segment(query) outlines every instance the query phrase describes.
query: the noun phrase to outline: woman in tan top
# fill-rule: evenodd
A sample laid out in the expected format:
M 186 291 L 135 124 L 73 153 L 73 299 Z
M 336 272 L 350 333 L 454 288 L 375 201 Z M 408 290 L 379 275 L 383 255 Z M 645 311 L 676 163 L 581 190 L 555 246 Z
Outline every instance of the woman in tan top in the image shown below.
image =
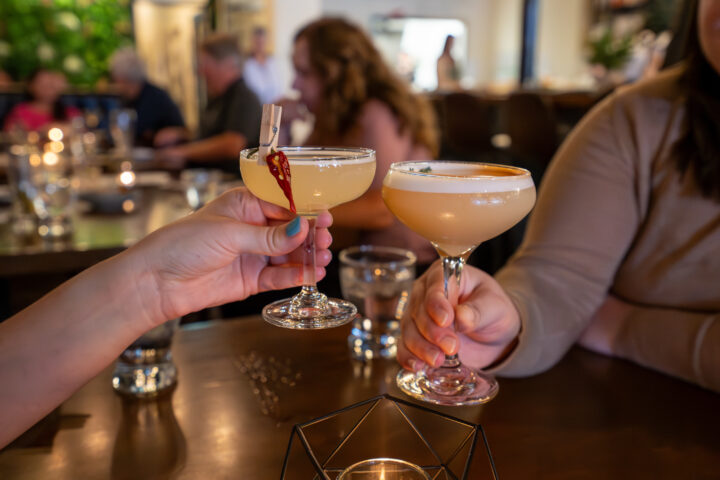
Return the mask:
M 357 26 L 342 19 L 324 18 L 311 23 L 301 29 L 295 37 L 293 60 L 295 75 L 293 86 L 300 94 L 299 102 L 284 101 L 282 121 L 286 124 L 301 116 L 299 106 L 305 106 L 315 117 L 314 129 L 305 143 L 309 145 L 359 147 L 371 148 L 376 151 L 377 168 L 374 181 L 368 192 L 358 199 L 333 209 L 335 226 L 358 229 L 363 243 L 399 246 L 414 250 L 422 262 L 430 263 L 436 256 L 430 244 L 398 222 L 384 204 L 381 194 L 382 181 L 391 163 L 406 160 L 430 160 L 437 154 L 438 144 L 434 115 L 427 101 L 411 92 L 408 85 L 393 72 L 383 60 L 367 34 Z
M 439 365 L 443 353 L 458 353 L 467 365 L 490 368 L 502 375 L 519 376 L 538 373 L 554 365 L 576 341 L 591 350 L 624 358 L 720 392 L 720 1 L 699 0 L 694 53 L 686 65 L 666 71 L 652 80 L 618 91 L 592 111 L 560 149 L 543 182 L 523 245 L 495 279 L 471 267 L 464 272 L 457 308 L 442 298 L 442 270 L 435 264 L 415 285 L 411 305 L 403 322 L 403 343 L 398 353 L 399 361 L 408 368 L 420 369 L 424 363 Z M 458 333 L 448 328 L 455 319 Z

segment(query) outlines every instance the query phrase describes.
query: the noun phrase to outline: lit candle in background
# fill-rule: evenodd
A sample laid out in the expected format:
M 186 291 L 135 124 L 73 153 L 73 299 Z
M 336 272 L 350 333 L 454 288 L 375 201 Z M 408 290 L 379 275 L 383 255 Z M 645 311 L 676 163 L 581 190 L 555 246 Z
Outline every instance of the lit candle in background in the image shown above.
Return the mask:
M 134 172 L 130 171 L 123 171 L 118 177 L 118 181 L 120 186 L 128 188 L 132 187 L 135 183 L 136 178 Z
M 409 462 L 402 460 L 390 458 L 377 458 L 359 462 L 349 467 L 338 476 L 336 480 L 430 480 L 430 477 L 418 466 Z

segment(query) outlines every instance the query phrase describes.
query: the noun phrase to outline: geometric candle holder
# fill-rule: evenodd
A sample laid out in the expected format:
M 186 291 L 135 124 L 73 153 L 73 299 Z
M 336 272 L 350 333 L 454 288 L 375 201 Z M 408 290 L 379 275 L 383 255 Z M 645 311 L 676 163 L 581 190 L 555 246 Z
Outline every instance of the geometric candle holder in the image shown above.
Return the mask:
M 385 394 L 377 396 L 293 427 L 282 469 L 281 480 L 336 480 L 346 469 L 373 459 L 394 459 L 417 466 L 429 479 L 455 480 L 462 479 L 497 480 L 497 475 L 486 437 L 480 425 L 465 421 Z M 350 478 L 382 478 L 387 480 L 418 477 L 387 474 L 377 475 L 368 473 Z M 472 462 L 476 450 L 481 457 Z M 483 444 L 477 449 L 479 440 Z

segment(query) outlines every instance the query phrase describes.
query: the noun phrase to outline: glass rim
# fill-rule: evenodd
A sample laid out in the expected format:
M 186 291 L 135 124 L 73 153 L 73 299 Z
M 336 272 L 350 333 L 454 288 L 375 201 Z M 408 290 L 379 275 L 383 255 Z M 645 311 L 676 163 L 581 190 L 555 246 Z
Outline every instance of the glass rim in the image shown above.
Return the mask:
M 417 257 L 415 253 L 409 250 L 398 247 L 375 245 L 356 245 L 344 249 L 340 251 L 338 256 L 340 263 L 355 267 L 367 267 L 371 265 L 377 265 L 382 264 L 392 268 L 400 266 L 403 267 L 408 267 L 416 265 L 417 261 Z M 371 252 L 373 251 L 394 254 L 398 256 L 398 260 L 380 261 L 373 261 L 363 262 L 356 259 L 350 258 L 351 254 Z
M 344 153 L 344 155 L 329 156 L 315 159 L 311 158 L 303 159 L 299 159 L 299 161 L 340 161 L 357 160 L 374 158 L 376 153 L 373 149 L 358 147 L 339 147 L 317 146 L 279 146 L 274 149 L 287 153 L 290 152 L 339 152 Z M 240 151 L 240 158 L 251 159 L 258 149 L 256 148 L 247 148 Z
M 341 472 L 337 479 L 338 480 L 344 480 L 349 474 L 354 473 L 353 470 L 364 465 L 372 465 L 383 462 L 384 463 L 392 463 L 397 465 L 401 465 L 418 474 L 424 478 L 429 480 L 430 478 L 428 474 L 419 466 L 405 460 L 397 459 L 395 458 L 384 457 L 380 458 L 373 458 L 360 461 L 351 465 Z
M 423 177 L 436 178 L 454 178 L 468 180 L 498 181 L 512 179 L 517 179 L 527 177 L 531 178 L 531 174 L 529 170 L 519 167 L 502 164 L 497 164 L 485 162 L 475 162 L 448 160 L 411 160 L 409 161 L 394 162 L 390 166 L 387 172 L 394 171 L 398 173 Z M 416 165 L 426 165 L 431 166 L 434 164 L 440 164 L 463 165 L 475 167 L 486 167 L 510 170 L 518 173 L 514 175 L 503 176 L 489 175 L 468 175 L 436 174 L 432 172 L 428 172 L 401 170 L 401 166 Z

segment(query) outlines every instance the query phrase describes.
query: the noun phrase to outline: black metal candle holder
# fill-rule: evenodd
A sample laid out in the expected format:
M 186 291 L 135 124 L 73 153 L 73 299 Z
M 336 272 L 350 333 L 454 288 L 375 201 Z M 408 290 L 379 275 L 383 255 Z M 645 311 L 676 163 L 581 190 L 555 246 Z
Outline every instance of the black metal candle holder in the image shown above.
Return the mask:
M 385 394 L 374 397 L 293 427 L 281 474 L 281 480 L 335 480 L 340 473 L 355 463 L 372 458 L 395 458 L 418 465 L 432 480 L 487 479 L 497 480 L 497 475 L 486 437 L 481 426 Z M 479 439 L 485 447 L 477 450 L 486 460 L 473 459 Z

